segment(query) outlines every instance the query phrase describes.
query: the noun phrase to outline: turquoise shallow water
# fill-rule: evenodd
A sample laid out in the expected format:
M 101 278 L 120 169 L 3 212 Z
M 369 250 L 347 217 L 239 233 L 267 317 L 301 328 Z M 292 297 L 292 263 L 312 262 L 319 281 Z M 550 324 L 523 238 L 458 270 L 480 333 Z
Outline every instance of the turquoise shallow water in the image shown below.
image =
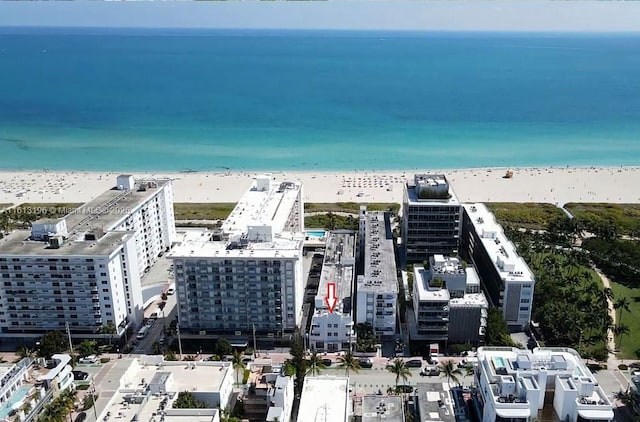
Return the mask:
M 173 30 L 0 29 L 0 168 L 8 169 L 133 170 L 324 170 L 566 165 L 640 165 L 640 35 L 592 34 L 309 32 Z

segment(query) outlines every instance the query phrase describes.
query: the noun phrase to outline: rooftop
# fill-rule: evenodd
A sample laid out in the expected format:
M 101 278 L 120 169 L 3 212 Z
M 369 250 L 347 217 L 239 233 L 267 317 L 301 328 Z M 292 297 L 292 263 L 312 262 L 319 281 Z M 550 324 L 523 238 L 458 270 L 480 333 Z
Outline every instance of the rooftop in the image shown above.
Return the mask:
M 135 189 L 127 190 L 119 190 L 117 186 L 105 192 L 99 196 L 83 205 L 64 217 L 69 234 L 82 232 L 97 228 L 106 231 L 113 229 L 133 211 L 145 203 L 155 195 L 166 185 L 171 184 L 171 179 L 140 179 L 135 181 Z
M 434 286 L 430 285 L 431 275 L 430 271 L 419 265 L 414 265 L 414 285 L 416 286 L 420 301 L 449 301 L 450 297 L 449 292 L 445 287 Z
M 381 420 L 388 422 L 404 422 L 404 415 L 402 403 L 402 397 L 398 396 L 364 396 L 362 402 L 362 422 L 377 422 Z
M 51 248 L 47 242 L 29 240 L 32 232 L 24 230 L 17 230 L 0 240 L 0 255 L 25 256 L 30 256 L 34 255 L 43 256 L 56 256 L 85 255 L 89 256 L 100 255 L 106 256 L 110 255 L 120 247 L 129 237 L 134 235 L 134 232 L 119 231 L 107 232 L 104 236 L 97 240 L 75 240 L 71 239 L 67 240 L 58 248 Z
M 164 422 L 211 422 L 217 409 L 173 409 L 173 403 L 179 392 L 188 391 L 195 393 L 220 391 L 225 377 L 232 371 L 230 363 L 205 361 L 191 362 L 163 362 L 159 365 L 152 360 L 145 361 L 142 357 L 133 360 L 120 381 L 120 385 L 110 406 L 104 410 L 123 420 L 130 421 L 137 415 L 137 420 L 144 421 L 154 420 L 154 416 L 162 411 L 166 412 Z M 152 390 L 154 385 L 166 386 L 166 393 L 156 393 Z M 153 355 L 146 358 L 158 358 Z M 149 400 L 142 400 L 146 395 Z
M 350 305 L 350 301 L 343 301 L 343 299 L 352 297 L 352 289 L 355 273 L 355 252 L 356 236 L 354 231 L 346 230 L 335 230 L 327 233 L 324 258 L 316 300 L 316 309 L 319 303 L 324 303 L 324 299 L 327 293 L 327 287 L 329 283 L 335 283 L 336 287 L 336 294 L 340 301 L 335 309 L 345 314 L 351 313 Z M 322 309 L 326 309 L 326 305 Z
M 246 234 L 249 226 L 269 226 L 274 234 L 279 233 L 286 230 L 286 224 L 296 200 L 300 195 L 302 185 L 297 182 L 277 182 L 271 178 L 270 174 L 266 174 L 255 179 L 250 188 L 243 196 L 223 224 L 222 231 L 230 236 Z
M 360 278 L 358 284 L 358 292 L 380 292 L 393 293 L 397 294 L 398 290 L 397 273 L 393 240 L 387 230 L 384 212 L 367 212 L 365 216 L 360 218 L 365 218 L 365 241 L 364 264 L 364 278 Z
M 214 240 L 214 232 L 204 229 L 194 229 L 192 230 L 184 230 L 177 233 L 177 244 L 168 255 L 173 258 L 219 258 L 223 259 L 230 258 L 263 259 L 296 258 L 301 254 L 304 237 L 302 233 L 285 233 L 276 234 L 271 242 L 247 242 L 241 245 L 229 240 Z
M 505 235 L 502 226 L 497 223 L 495 217 L 483 203 L 476 203 L 474 204 L 465 204 L 464 208 L 471 219 L 476 232 L 480 238 L 484 247 L 491 259 L 495 268 L 500 274 L 502 279 L 506 281 L 522 282 L 533 281 L 534 277 L 528 266 L 522 258 L 517 253 L 514 245 Z
M 350 413 L 351 404 L 349 398 L 349 382 L 347 377 L 331 377 L 325 376 L 323 377 L 306 377 L 305 379 L 301 397 L 297 422 L 315 422 L 319 421 L 346 422 Z
M 407 181 L 405 189 L 408 199 L 410 203 L 420 203 L 431 202 L 445 204 L 460 205 L 458 199 L 444 174 L 415 174 L 413 182 Z

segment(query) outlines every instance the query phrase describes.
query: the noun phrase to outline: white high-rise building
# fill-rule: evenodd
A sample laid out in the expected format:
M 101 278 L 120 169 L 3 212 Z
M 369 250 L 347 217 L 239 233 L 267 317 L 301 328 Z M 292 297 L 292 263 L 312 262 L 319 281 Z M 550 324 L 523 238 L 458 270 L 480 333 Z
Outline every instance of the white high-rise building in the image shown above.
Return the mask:
M 394 336 L 396 331 L 396 313 L 398 290 L 398 286 L 393 239 L 389 225 L 384 212 L 368 212 L 364 206 L 360 209 L 360 257 L 363 261 L 364 274 L 357 277 L 356 323 L 367 323 L 371 325 L 376 336 Z
M 517 252 L 513 243 L 506 237 L 502 228 L 496 221 L 495 217 L 483 203 L 464 204 L 465 221 L 464 219 L 463 253 L 473 262 L 481 279 L 483 288 L 491 304 L 501 310 L 504 318 L 509 326 L 513 329 L 521 329 L 528 325 L 531 318 L 532 307 L 534 295 L 535 279 L 533 274 L 524 260 Z
M 335 230 L 328 233 L 326 243 L 325 253 L 318 290 L 315 300 L 315 310 L 311 318 L 311 329 L 309 333 L 309 345 L 312 350 L 334 352 L 342 350 L 350 350 L 351 346 L 356 340 L 353 328 L 352 296 L 355 273 L 355 255 L 356 239 L 355 232 L 346 230 Z M 329 309 L 329 297 L 336 297 L 335 302 L 330 304 L 333 309 Z
M 462 207 L 445 176 L 441 174 L 415 174 L 413 182 L 407 182 L 404 187 L 403 206 L 402 241 L 405 246 L 406 262 L 421 262 L 434 254 L 453 255 L 458 253 L 461 231 Z
M 0 337 L 36 337 L 49 330 L 64 330 L 67 324 L 71 332 L 86 337 L 99 336 L 98 332 L 101 326 L 112 323 L 117 327 L 117 336 L 123 335 L 126 326 L 141 324 L 143 316 L 143 305 L 140 279 L 147 268 L 169 249 L 175 237 L 171 184 L 169 180 L 142 181 L 135 185 L 132 176 L 126 176 L 126 183 L 119 176 L 117 186 L 59 220 L 42 220 L 34 222 L 31 231 L 18 230 L 0 240 Z
M 478 363 L 474 372 L 478 393 L 476 399 L 482 422 L 497 422 L 501 421 L 528 422 L 539 420 L 548 420 L 574 422 L 601 421 L 611 421 L 614 417 L 613 406 L 608 396 L 575 350 L 566 348 L 537 348 L 532 351 L 497 347 L 483 347 L 478 350 Z
M 218 231 L 187 231 L 170 254 L 173 260 L 178 301 L 178 315 L 181 330 L 242 333 L 246 336 L 252 333 L 253 327 L 261 334 L 280 336 L 284 332 L 292 332 L 301 323 L 304 286 L 302 259 L 304 232 L 302 186 L 298 183 L 273 181 L 269 174 L 256 179 Z
M 435 255 L 429 259 L 429 270 L 419 266 L 414 266 L 413 282 L 413 302 L 414 313 L 409 315 L 410 339 L 420 341 L 437 342 L 444 345 L 448 343 L 469 343 L 474 345 L 483 344 L 486 324 L 488 303 L 484 295 L 480 290 L 480 281 L 474 269 L 463 265 L 458 258 Z

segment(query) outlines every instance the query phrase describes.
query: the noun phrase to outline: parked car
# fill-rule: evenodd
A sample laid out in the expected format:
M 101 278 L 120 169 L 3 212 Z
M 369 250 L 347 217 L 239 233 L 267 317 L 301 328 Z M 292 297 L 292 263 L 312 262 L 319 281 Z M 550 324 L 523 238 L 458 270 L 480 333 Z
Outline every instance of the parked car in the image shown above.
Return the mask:
M 155 320 L 153 319 L 147 319 L 145 325 L 151 327 L 155 324 Z
M 92 364 L 98 362 L 98 360 L 97 356 L 93 355 L 90 355 L 79 359 L 79 363 L 84 364 Z
M 175 289 L 173 288 L 169 288 L 166 292 L 167 295 L 173 295 L 175 293 Z
M 84 380 L 86 380 L 88 377 L 88 373 L 83 371 L 74 370 L 72 373 L 75 381 Z
M 406 385 L 400 385 L 396 388 L 403 393 L 412 393 L 414 388 L 412 386 Z
M 474 357 L 468 357 L 470 358 L 465 358 L 461 360 L 458 364 L 459 369 L 460 368 L 473 368 L 476 363 L 478 363 L 478 359 Z
M 322 363 L 326 366 L 327 366 L 327 367 L 332 365 L 332 360 L 327 358 L 323 358 L 325 359 L 322 359 Z
M 425 366 L 420 372 L 421 377 L 422 376 L 435 376 L 440 375 L 440 370 L 438 366 L 432 365 L 428 365 L 430 366 Z
M 368 369 L 373 367 L 373 362 L 368 358 L 359 358 L 358 361 L 361 368 L 363 368 Z
M 418 368 L 422 367 L 422 360 L 420 359 L 412 359 L 405 362 L 406 367 L 413 368 Z

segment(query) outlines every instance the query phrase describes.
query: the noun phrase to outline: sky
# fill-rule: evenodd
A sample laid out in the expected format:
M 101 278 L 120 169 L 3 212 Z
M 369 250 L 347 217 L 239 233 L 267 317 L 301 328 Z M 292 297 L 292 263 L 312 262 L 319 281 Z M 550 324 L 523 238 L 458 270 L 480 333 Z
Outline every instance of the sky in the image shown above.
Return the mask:
M 583 31 L 640 32 L 640 1 L 602 1 L 584 0 L 562 1 L 522 0 L 517 1 L 497 0 L 429 0 L 425 1 L 407 0 L 262 1 L 245 1 L 163 1 L 159 2 L 57 1 L 0 1 L 0 26 L 55 26 L 193 28 L 298 29 L 408 30 L 481 30 L 504 31 Z

